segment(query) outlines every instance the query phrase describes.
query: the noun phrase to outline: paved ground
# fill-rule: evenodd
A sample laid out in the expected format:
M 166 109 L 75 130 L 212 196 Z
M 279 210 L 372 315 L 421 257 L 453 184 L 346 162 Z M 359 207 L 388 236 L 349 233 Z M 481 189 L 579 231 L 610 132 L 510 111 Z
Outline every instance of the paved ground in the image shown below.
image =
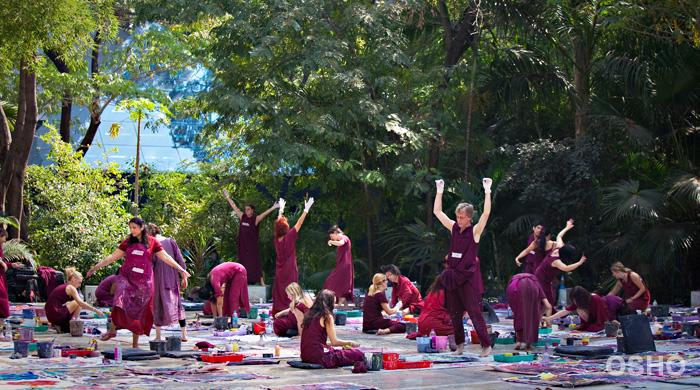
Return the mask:
M 349 369 L 320 370 L 302 370 L 289 367 L 284 358 L 279 365 L 265 366 L 225 367 L 226 372 L 233 374 L 250 373 L 273 378 L 246 380 L 217 380 L 215 375 L 199 374 L 198 379 L 209 378 L 213 380 L 202 383 L 177 383 L 156 378 L 134 376 L 126 372 L 123 367 L 101 368 L 79 368 L 67 369 L 64 362 L 55 364 L 60 378 L 75 378 L 75 380 L 65 380 L 47 388 L 69 387 L 75 389 L 88 385 L 102 385 L 106 388 L 125 387 L 161 388 L 166 386 L 170 388 L 278 388 L 292 385 L 334 383 L 354 384 L 367 388 L 390 389 L 435 389 L 458 388 L 501 389 L 536 387 L 509 383 L 500 379 L 515 375 L 488 370 L 486 363 L 469 363 L 467 367 L 449 368 L 436 367 L 426 370 L 383 371 L 364 374 L 352 374 Z M 405 340 L 404 335 L 377 336 L 362 334 L 347 328 L 343 328 L 340 337 L 360 342 L 364 349 L 409 352 L 415 352 L 415 341 Z M 47 361 L 36 358 L 9 360 L 11 343 L 0 343 L 0 367 L 2 372 L 24 372 L 30 369 L 41 371 L 52 365 Z M 626 388 L 671 389 L 697 388 L 700 384 L 700 377 L 679 382 L 688 384 L 662 384 L 657 382 L 639 383 L 629 386 L 599 386 L 590 388 Z M 139 367 L 152 368 L 200 366 L 193 361 L 164 359 L 137 363 Z M 73 338 L 68 335 L 57 335 L 50 333 L 38 333 L 36 339 L 47 340 L 56 337 L 56 343 L 88 346 L 90 337 Z M 275 341 L 268 340 L 263 345 L 256 339 L 251 344 L 241 343 L 242 352 L 260 354 L 273 351 Z M 189 341 L 183 345 L 183 349 L 192 349 L 195 342 L 204 338 L 212 342 L 210 330 L 192 333 Z M 283 348 L 283 356 L 297 353 L 298 341 L 292 339 L 278 342 Z M 128 346 L 131 337 L 125 333 L 117 338 Z M 466 352 L 476 354 L 479 349 L 471 344 Z M 114 343 L 100 344 L 101 349 L 113 348 Z M 148 348 L 147 338 L 142 337 L 142 348 Z M 496 351 L 506 352 L 511 350 L 500 345 Z M 219 339 L 215 344 L 224 344 L 224 339 Z M 100 359 L 91 359 L 96 364 L 101 364 Z M 167 335 L 178 334 L 174 332 L 163 332 Z

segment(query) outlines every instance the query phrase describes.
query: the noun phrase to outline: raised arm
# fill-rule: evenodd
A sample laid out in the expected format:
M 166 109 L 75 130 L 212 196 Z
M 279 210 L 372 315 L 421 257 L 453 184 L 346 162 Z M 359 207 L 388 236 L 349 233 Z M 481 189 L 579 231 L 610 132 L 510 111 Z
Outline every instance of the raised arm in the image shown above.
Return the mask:
M 575 270 L 583 264 L 587 259 L 585 255 L 583 255 L 580 260 L 572 264 L 568 265 L 567 265 L 560 260 L 556 260 L 552 262 L 552 266 L 562 271 L 563 272 L 571 272 Z
M 279 208 L 279 203 L 275 202 L 272 207 L 271 207 L 261 214 L 257 216 L 255 222 L 256 226 L 271 213 L 276 209 Z
M 433 211 L 435 215 L 444 227 L 451 231 L 455 221 L 450 219 L 442 210 L 442 197 L 444 190 L 444 181 L 441 179 L 435 181 L 436 183 L 436 195 L 435 195 Z
M 342 240 L 328 240 L 328 246 L 334 246 L 339 247 L 345 245 L 346 241 L 341 239 Z
M 99 262 L 94 266 L 89 269 L 85 277 L 88 278 L 95 274 L 99 270 L 111 264 L 124 256 L 125 252 L 120 249 L 116 249 L 113 253 L 109 255 Z
M 68 284 L 66 287 L 66 294 L 71 297 L 72 297 L 75 302 L 83 309 L 92 311 L 97 314 L 101 317 L 104 317 L 104 313 L 86 302 L 82 300 L 82 299 L 78 293 L 76 288 L 72 285 Z
M 566 316 L 570 313 L 568 310 L 564 309 L 559 311 L 553 315 L 549 316 L 543 318 L 546 322 L 551 323 L 553 320 L 565 317 Z
M 491 210 L 491 194 L 492 178 L 483 178 L 482 183 L 484 190 L 485 194 L 484 203 L 484 209 L 477 224 L 474 226 L 473 233 L 474 237 L 474 241 L 478 243 L 481 235 L 485 228 L 489 218 Z
M 556 239 L 556 248 L 560 248 L 564 246 L 564 243 L 563 238 L 566 233 L 574 227 L 574 220 L 570 218 L 567 222 L 566 227 L 559 232 Z
M 299 232 L 300 229 L 303 224 L 306 217 L 310 209 L 314 202 L 314 197 L 310 197 L 305 203 L 304 211 L 296 223 L 295 226 L 296 231 Z
M 243 213 L 237 206 L 233 200 L 231 199 L 229 194 L 227 190 L 223 188 L 223 193 L 227 201 L 234 211 L 234 212 L 239 219 L 242 217 Z

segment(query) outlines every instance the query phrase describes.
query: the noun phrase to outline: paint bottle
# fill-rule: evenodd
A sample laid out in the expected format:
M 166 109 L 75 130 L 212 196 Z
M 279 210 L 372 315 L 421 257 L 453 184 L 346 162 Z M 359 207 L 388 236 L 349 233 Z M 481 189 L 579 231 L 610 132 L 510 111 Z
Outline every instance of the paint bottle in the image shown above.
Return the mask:
M 280 351 L 280 346 L 277 344 L 276 343 L 274 350 L 274 356 L 276 357 L 280 357 L 281 352 Z
M 238 314 L 236 310 L 234 310 L 232 318 L 232 326 L 233 328 L 237 328 L 238 326 L 238 321 L 239 319 Z
M 239 346 L 237 342 L 233 342 L 232 346 L 231 347 L 232 352 L 238 352 L 239 350 Z
M 115 343 L 114 352 L 114 361 L 117 362 L 121 362 L 122 360 L 122 350 L 120 345 L 119 342 L 117 342 Z

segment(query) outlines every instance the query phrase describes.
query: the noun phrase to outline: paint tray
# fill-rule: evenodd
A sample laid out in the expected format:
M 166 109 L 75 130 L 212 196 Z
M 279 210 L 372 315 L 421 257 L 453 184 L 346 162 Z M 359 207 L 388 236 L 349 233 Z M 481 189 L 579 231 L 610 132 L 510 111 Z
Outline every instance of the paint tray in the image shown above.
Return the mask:
M 34 329 L 35 332 L 44 332 L 48 331 L 49 327 L 46 325 L 38 325 L 40 326 L 35 326 Z
M 245 355 L 239 354 L 217 354 L 213 355 L 201 355 L 201 360 L 204 362 L 212 363 L 235 362 L 241 362 L 245 357 Z
M 496 344 L 514 344 L 515 342 L 515 338 L 510 337 L 508 338 L 496 338 L 495 341 Z
M 534 345 L 536 347 L 545 347 L 545 343 L 550 346 L 553 346 L 553 344 L 561 345 L 561 340 L 558 338 L 541 338 L 543 339 L 539 339 Z
M 538 355 L 534 354 L 522 354 L 522 353 L 518 355 L 513 354 L 512 356 L 506 356 L 506 354 L 497 354 L 493 355 L 494 361 L 498 362 L 513 363 L 515 362 L 534 361 Z
M 359 310 L 354 310 L 350 311 L 347 311 L 347 317 L 349 318 L 353 318 L 362 317 L 363 312 Z
M 79 357 L 83 357 L 90 356 L 92 352 L 91 350 L 83 349 L 63 349 L 61 352 L 61 356 L 64 357 L 69 357 L 73 355 Z
M 402 361 L 398 361 L 397 369 L 411 369 L 426 368 L 430 368 L 432 365 L 432 361 L 418 361 L 412 362 Z
M 552 332 L 552 328 L 550 327 L 548 328 L 540 328 L 538 332 L 540 334 L 551 334 Z

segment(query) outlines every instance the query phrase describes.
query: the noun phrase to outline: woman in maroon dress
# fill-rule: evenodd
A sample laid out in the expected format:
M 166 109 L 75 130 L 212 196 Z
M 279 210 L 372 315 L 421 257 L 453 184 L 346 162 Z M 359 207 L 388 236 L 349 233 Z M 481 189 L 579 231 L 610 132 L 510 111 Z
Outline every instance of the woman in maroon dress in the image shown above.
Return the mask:
M 118 279 L 118 275 L 115 274 L 108 277 L 101 281 L 95 291 L 96 305 L 102 307 L 112 307 L 114 298 L 114 294 L 116 287 L 116 283 Z
M 539 327 L 544 313 L 549 317 L 552 313 L 552 307 L 545 295 L 540 285 L 538 280 L 534 275 L 527 273 L 523 273 L 514 275 L 508 285 L 507 290 L 507 294 L 508 302 L 513 312 L 514 324 L 516 335 L 516 350 L 524 349 L 528 352 L 531 348 L 532 344 L 538 342 Z
M 389 306 L 385 292 L 387 288 L 387 279 L 385 274 L 378 273 L 373 276 L 372 284 L 365 298 L 363 310 L 363 323 L 362 332 L 367 333 L 375 331 L 377 335 L 383 335 L 391 333 L 404 333 L 407 327 L 401 322 L 384 318 L 382 312 L 388 315 L 392 315 L 400 311 L 402 306 L 402 302 L 398 302 L 393 308 Z
M 618 316 L 629 314 L 631 311 L 620 297 L 608 295 L 602 297 L 591 293 L 581 286 L 577 286 L 572 289 L 570 296 L 572 303 L 571 305 L 551 316 L 545 318 L 546 321 L 551 323 L 555 319 L 561 318 L 573 312 L 577 313 L 581 320 L 580 324 L 577 328 L 578 331 L 598 332 L 604 329 L 606 321 L 618 320 Z
M 336 259 L 336 267 L 328 276 L 323 286 L 323 289 L 328 289 L 335 292 L 339 306 L 345 306 L 348 300 L 353 300 L 354 278 L 354 274 L 351 251 L 352 245 L 350 240 L 336 224 L 328 230 L 329 237 L 328 246 L 337 246 Z
M 265 285 L 262 270 L 262 263 L 260 259 L 258 240 L 259 242 L 259 223 L 269 215 L 275 208 L 279 207 L 277 202 L 269 209 L 259 215 L 255 215 L 255 207 L 251 204 L 246 205 L 242 212 L 230 197 L 228 192 L 225 188 L 223 192 L 229 204 L 240 221 L 237 243 L 238 251 L 238 260 L 245 268 L 247 272 L 247 280 L 249 284 L 259 283 L 263 286 Z
M 186 319 L 180 291 L 187 289 L 187 280 L 180 280 L 177 270 L 154 258 L 154 323 L 156 327 L 156 333 L 155 340 L 161 340 L 161 327 L 176 323 L 180 324 L 181 336 L 181 341 L 187 341 L 187 334 Z M 160 227 L 152 223 L 147 224 L 148 233 L 158 241 L 166 252 L 171 257 L 185 270 L 186 265 L 178 245 L 174 239 L 163 236 Z
M 273 285 L 272 295 L 273 303 L 272 315 L 288 308 L 291 301 L 287 296 L 285 290 L 288 285 L 293 282 L 298 282 L 298 271 L 296 255 L 296 242 L 298 238 L 298 233 L 302 226 L 310 208 L 314 202 L 313 196 L 305 204 L 304 210 L 294 226 L 290 230 L 287 218 L 283 215 L 286 202 L 283 198 L 278 201 L 279 207 L 279 212 L 278 217 L 275 223 L 274 234 L 274 243 L 276 254 L 276 264 L 275 279 Z
M 66 284 L 58 285 L 50 294 L 45 304 L 45 310 L 48 321 L 56 328 L 59 333 L 66 333 L 70 331 L 70 320 L 78 317 L 81 309 L 91 310 L 100 316 L 105 316 L 102 312 L 89 304 L 83 301 L 78 292 L 83 280 L 82 274 L 77 271 L 75 267 L 67 267 L 65 271 Z
M 334 368 L 353 365 L 355 362 L 364 361 L 364 353 L 357 348 L 360 345 L 354 342 L 338 339 L 335 331 L 333 314 L 335 299 L 334 293 L 329 290 L 322 290 L 305 316 L 303 321 L 300 347 L 302 362 L 322 365 L 325 368 Z M 333 346 L 351 349 L 334 349 Z
M 617 280 L 615 285 L 608 295 L 618 295 L 622 289 L 623 293 L 623 298 L 630 309 L 643 311 L 646 310 L 650 302 L 650 293 L 646 285 L 639 274 L 626 267 L 620 262 L 615 262 L 610 268 L 613 275 Z
M 536 269 L 546 255 L 546 246 L 551 240 L 550 235 L 546 228 L 543 225 L 539 224 L 533 227 L 533 233 L 528 238 L 527 249 L 522 252 L 515 258 L 515 263 L 519 268 L 522 264 L 521 259 L 525 257 L 523 273 L 533 274 Z
M 246 271 L 242 264 L 232 262 L 225 262 L 216 266 L 209 272 L 205 286 L 199 290 L 199 298 L 211 301 L 212 313 L 214 317 L 232 316 L 234 312 L 243 309 L 247 314 L 250 310 L 250 305 L 248 293 L 248 286 L 246 278 Z
M 100 269 L 124 257 L 125 259 L 120 269 L 117 284 L 114 295 L 114 305 L 112 309 L 112 328 L 101 338 L 105 341 L 116 336 L 116 329 L 129 329 L 132 333 L 132 346 L 137 349 L 139 336 L 142 334 L 149 335 L 153 324 L 153 261 L 154 255 L 159 260 L 178 270 L 183 281 L 191 275 L 165 252 L 159 242 L 147 233 L 144 220 L 135 216 L 129 222 L 130 236 L 123 241 L 115 251 L 90 269 L 87 276 L 91 276 Z
M 441 281 L 441 277 L 439 274 L 429 288 L 426 296 L 424 300 L 424 305 L 422 310 L 418 319 L 418 332 L 423 336 L 428 336 L 434 330 L 437 336 L 445 336 L 454 335 L 454 329 L 452 323 L 451 316 L 445 305 L 445 289 Z
M 289 284 L 285 290 L 287 296 L 291 301 L 288 309 L 282 310 L 274 315 L 273 328 L 275 334 L 282 337 L 291 337 L 296 336 L 301 333 L 299 329 L 303 319 L 303 317 L 313 303 L 310 297 L 303 291 L 298 283 L 294 282 Z
M 482 184 L 485 192 L 484 209 L 477 224 L 472 226 L 472 218 L 475 208 L 469 203 L 459 203 L 455 210 L 456 221 L 449 218 L 442 210 L 442 196 L 444 189 L 444 180 L 436 180 L 437 191 L 434 202 L 434 213 L 443 226 L 451 232 L 450 249 L 447 262 L 447 267 L 442 273 L 441 280 L 446 289 L 446 304 L 451 314 L 457 348 L 456 354 L 463 354 L 465 338 L 462 320 L 466 310 L 472 320 L 482 348 L 481 357 L 488 356 L 491 352 L 490 339 L 482 313 L 482 306 L 483 282 L 481 278 L 480 263 L 478 256 L 478 243 L 488 221 L 491 209 L 491 190 L 492 180 L 484 177 Z
M 398 267 L 393 264 L 381 266 L 381 271 L 384 272 L 387 279 L 392 282 L 391 306 L 396 306 L 400 300 L 402 304 L 402 311 L 405 315 L 409 313 L 416 314 L 420 314 L 424 303 L 420 292 L 408 278 L 402 275 Z

